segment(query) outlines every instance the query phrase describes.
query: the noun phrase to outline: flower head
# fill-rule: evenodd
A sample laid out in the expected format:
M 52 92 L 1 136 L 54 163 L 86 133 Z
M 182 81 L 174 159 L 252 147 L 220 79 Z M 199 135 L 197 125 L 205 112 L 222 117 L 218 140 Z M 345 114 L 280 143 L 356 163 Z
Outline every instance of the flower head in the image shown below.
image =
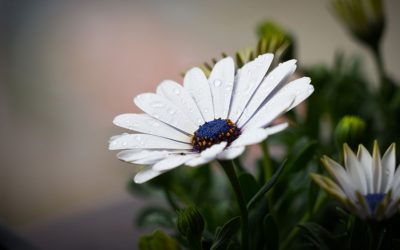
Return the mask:
M 363 145 L 359 145 L 357 156 L 345 143 L 344 148 L 344 168 L 336 162 L 325 155 L 322 159 L 323 165 L 330 175 L 334 178 L 335 182 L 324 176 L 316 174 L 311 174 L 314 181 L 339 201 L 344 204 L 346 208 L 362 219 L 379 221 L 392 216 L 398 211 L 400 203 L 400 167 L 395 172 L 395 144 L 392 144 L 381 158 L 377 142 L 375 142 L 372 157 Z
M 156 93 L 146 93 L 138 95 L 133 101 L 145 114 L 123 114 L 116 117 L 113 122 L 118 126 L 135 131 L 135 134 L 124 134 L 112 137 L 109 144 L 109 150 L 123 150 L 118 154 L 118 158 L 124 161 L 144 166 L 134 178 L 135 182 L 142 183 L 183 164 L 194 167 L 207 163 L 215 159 L 226 160 L 236 158 L 245 151 L 245 146 L 261 142 L 270 135 L 279 132 L 287 127 L 286 123 L 272 125 L 273 121 L 280 115 L 296 106 L 308 97 L 314 90 L 309 78 L 305 77 L 293 81 L 287 84 L 288 79 L 294 72 L 296 68 L 296 60 L 291 60 L 283 63 L 267 73 L 273 58 L 273 54 L 264 54 L 251 61 L 235 72 L 234 60 L 229 56 L 221 60 L 214 66 L 208 79 L 199 68 L 193 68 L 185 74 L 183 86 L 173 81 L 163 81 L 158 87 Z

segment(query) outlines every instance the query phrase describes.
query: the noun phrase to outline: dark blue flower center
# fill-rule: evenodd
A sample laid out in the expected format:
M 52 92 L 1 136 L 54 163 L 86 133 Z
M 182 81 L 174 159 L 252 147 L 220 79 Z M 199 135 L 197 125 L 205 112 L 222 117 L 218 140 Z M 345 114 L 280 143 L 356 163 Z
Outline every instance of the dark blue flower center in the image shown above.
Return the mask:
M 368 205 L 371 211 L 374 212 L 376 208 L 380 203 L 383 199 L 385 195 L 385 193 L 376 193 L 374 194 L 369 194 L 365 195 L 366 200 L 367 200 Z
M 239 137 L 240 133 L 240 129 L 231 120 L 227 119 L 223 119 L 219 118 L 209 122 L 207 122 L 199 127 L 195 133 L 192 139 L 193 151 L 200 152 L 207 148 L 211 147 L 212 145 L 217 144 L 224 141 L 230 143 Z

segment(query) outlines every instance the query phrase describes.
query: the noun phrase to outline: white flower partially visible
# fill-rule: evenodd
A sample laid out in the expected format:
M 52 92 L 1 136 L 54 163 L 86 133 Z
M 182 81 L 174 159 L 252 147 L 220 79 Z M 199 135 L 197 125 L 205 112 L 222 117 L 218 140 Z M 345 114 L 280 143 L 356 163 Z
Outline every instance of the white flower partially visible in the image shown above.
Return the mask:
M 381 221 L 392 216 L 399 210 L 400 200 L 400 166 L 395 172 L 395 144 L 392 144 L 381 158 L 377 142 L 375 142 L 372 157 L 363 145 L 359 146 L 356 156 L 346 143 L 344 146 L 344 162 L 345 168 L 325 155 L 322 159 L 325 168 L 334 179 L 335 182 L 324 176 L 312 173 L 311 175 L 314 181 L 339 201 L 344 204 L 347 209 L 362 219 Z
M 117 116 L 114 120 L 115 125 L 135 131 L 135 134 L 125 134 L 112 137 L 109 144 L 109 150 L 124 150 L 117 155 L 120 160 L 144 166 L 134 178 L 135 183 L 143 183 L 165 172 L 183 164 L 193 167 L 207 163 L 215 159 L 226 160 L 236 158 L 245 151 L 245 146 L 261 142 L 270 135 L 281 131 L 287 127 L 287 123 L 271 126 L 272 122 L 280 115 L 296 106 L 307 98 L 314 90 L 307 76 L 287 83 L 288 79 L 294 72 L 296 68 L 296 61 L 292 60 L 282 63 L 267 74 L 273 58 L 273 54 L 264 54 L 245 65 L 235 73 L 234 60 L 230 57 L 224 58 L 215 65 L 208 79 L 199 68 L 193 68 L 186 73 L 183 86 L 175 82 L 169 80 L 161 82 L 157 89 L 156 93 L 146 93 L 138 95 L 133 101 L 145 114 L 124 114 Z

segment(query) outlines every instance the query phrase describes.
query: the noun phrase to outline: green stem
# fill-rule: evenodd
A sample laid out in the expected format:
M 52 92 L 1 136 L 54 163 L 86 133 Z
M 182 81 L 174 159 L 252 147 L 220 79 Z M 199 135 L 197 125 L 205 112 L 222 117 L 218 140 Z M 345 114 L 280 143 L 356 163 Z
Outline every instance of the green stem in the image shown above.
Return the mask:
M 293 238 L 294 238 L 300 229 L 297 225 L 304 224 L 309 219 L 310 215 L 309 213 L 305 213 L 298 223 L 294 226 L 293 227 L 285 241 L 282 246 L 281 249 L 288 249 L 290 243 L 292 243 Z
M 169 204 L 174 210 L 174 211 L 178 211 L 180 209 L 179 207 L 173 199 L 169 190 L 167 187 L 164 187 L 164 190 L 165 196 Z
M 263 154 L 262 162 L 263 162 L 265 172 L 264 175 L 264 182 L 267 182 L 272 176 L 273 172 L 270 155 L 269 153 L 267 141 L 265 139 L 262 143 L 261 141 L 261 147 Z M 274 210 L 273 207 L 273 199 L 272 201 L 273 193 L 273 189 L 271 189 L 267 195 L 269 212 L 271 215 L 275 216 Z
M 229 180 L 236 196 L 237 202 L 239 206 L 241 214 L 242 234 L 242 249 L 246 250 L 249 246 L 249 241 L 248 236 L 249 236 L 248 213 L 246 203 L 240 183 L 235 171 L 234 166 L 234 162 L 232 161 L 219 161 Z

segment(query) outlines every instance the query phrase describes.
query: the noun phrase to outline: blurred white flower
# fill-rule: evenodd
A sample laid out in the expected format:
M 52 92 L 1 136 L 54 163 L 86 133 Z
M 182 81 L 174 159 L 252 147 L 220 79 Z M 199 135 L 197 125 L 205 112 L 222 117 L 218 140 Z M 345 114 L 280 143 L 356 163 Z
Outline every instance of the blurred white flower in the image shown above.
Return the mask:
M 398 211 L 400 202 L 400 167 L 395 171 L 395 144 L 392 144 L 381 158 L 377 142 L 375 142 L 372 157 L 363 145 L 359 145 L 357 155 L 344 143 L 344 168 L 336 162 L 326 156 L 321 159 L 325 168 L 334 179 L 336 183 L 324 176 L 316 174 L 310 174 L 315 182 L 341 202 L 353 213 L 362 219 L 373 220 L 379 221 L 392 216 Z
M 193 68 L 186 73 L 183 86 L 173 81 L 163 81 L 158 87 L 156 93 L 146 93 L 138 95 L 134 100 L 135 104 L 146 113 L 142 114 L 123 114 L 116 117 L 113 122 L 118 126 L 135 131 L 135 134 L 124 134 L 112 137 L 109 146 L 109 150 L 124 150 L 117 155 L 120 160 L 144 166 L 133 179 L 137 183 L 143 183 L 165 172 L 183 164 L 193 167 L 207 163 L 215 159 L 224 160 L 232 159 L 243 153 L 246 145 L 259 143 L 272 134 L 279 132 L 287 127 L 287 123 L 271 126 L 272 122 L 280 115 L 296 106 L 308 97 L 314 90 L 307 76 L 293 81 L 287 84 L 288 79 L 294 72 L 296 68 L 296 61 L 292 60 L 282 63 L 267 74 L 273 58 L 273 54 L 265 54 L 246 64 L 235 73 L 234 61 L 230 56 L 221 60 L 214 66 L 208 79 L 199 68 Z

